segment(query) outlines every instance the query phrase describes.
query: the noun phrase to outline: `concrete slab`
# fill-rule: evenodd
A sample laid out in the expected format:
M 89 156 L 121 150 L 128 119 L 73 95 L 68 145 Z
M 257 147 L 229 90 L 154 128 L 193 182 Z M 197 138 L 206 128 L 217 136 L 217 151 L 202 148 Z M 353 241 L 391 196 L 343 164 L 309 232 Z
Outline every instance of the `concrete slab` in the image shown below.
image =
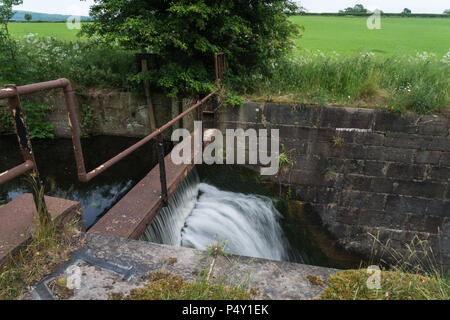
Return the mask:
M 31 239 L 31 233 L 34 219 L 38 218 L 32 194 L 24 194 L 0 208 L 0 264 L 7 257 L 9 253 L 12 253 Z M 53 219 L 59 220 L 60 222 L 64 222 L 76 215 L 81 213 L 81 208 L 80 203 L 68 200 L 45 196 L 46 205 Z
M 73 286 L 71 294 L 67 299 L 73 300 L 92 299 L 99 300 L 108 299 L 109 293 L 120 293 L 127 295 L 133 289 L 144 285 L 144 277 L 150 273 L 160 270 L 165 270 L 171 273 L 181 275 L 186 280 L 194 280 L 200 270 L 206 266 L 208 262 L 207 252 L 181 247 L 175 247 L 139 241 L 108 237 L 100 235 L 88 234 L 86 243 L 85 254 L 119 268 L 133 270 L 131 278 L 127 281 L 123 280 L 123 275 L 101 266 L 81 261 L 76 259 L 38 285 L 39 290 L 34 290 L 27 299 L 52 299 L 59 298 L 47 287 L 58 278 L 73 279 L 74 269 L 79 275 L 77 285 Z M 237 284 L 242 283 L 250 279 L 249 288 L 255 288 L 258 293 L 257 299 L 282 300 L 313 299 L 322 293 L 326 286 L 327 279 L 338 270 L 299 264 L 238 256 L 218 257 L 214 274 L 217 279 L 226 276 L 226 280 Z M 322 285 L 310 280 L 312 276 L 321 278 L 325 281 Z M 50 292 L 50 295 L 42 294 L 43 291 Z M 46 283 L 47 290 L 41 290 Z
M 89 229 L 88 233 L 132 239 L 139 239 L 151 223 L 162 207 L 161 189 L 160 180 L 160 172 L 159 165 L 156 165 L 150 172 L 115 205 L 93 226 Z M 175 192 L 178 186 L 186 177 L 193 167 L 194 152 L 191 152 L 192 159 L 191 164 L 185 164 L 177 165 L 172 162 L 171 158 L 171 154 L 165 157 L 165 163 L 168 193 L 169 197 Z M 205 138 L 210 134 L 210 130 L 205 130 Z M 194 137 L 191 140 L 192 147 L 194 143 Z M 188 143 L 187 139 L 180 143 Z

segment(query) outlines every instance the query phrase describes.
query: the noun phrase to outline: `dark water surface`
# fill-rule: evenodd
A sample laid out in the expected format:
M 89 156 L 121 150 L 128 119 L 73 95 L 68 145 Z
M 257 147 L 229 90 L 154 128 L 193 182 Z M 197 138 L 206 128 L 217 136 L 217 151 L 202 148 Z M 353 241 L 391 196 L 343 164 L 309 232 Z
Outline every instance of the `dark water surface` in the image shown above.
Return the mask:
M 90 227 L 128 191 L 138 182 L 156 165 L 157 161 L 154 150 L 154 145 L 150 142 L 108 170 L 87 183 L 78 182 L 72 143 L 71 139 L 47 139 L 45 140 L 33 140 L 32 144 L 41 178 L 44 182 L 46 195 L 79 201 L 83 208 L 83 215 L 86 228 Z M 103 163 L 138 141 L 139 139 L 107 136 L 97 136 L 82 140 L 86 169 L 90 171 Z M 16 136 L 0 136 L 0 173 L 16 166 L 23 162 L 18 146 Z M 0 205 L 7 203 L 26 192 L 31 192 L 24 175 L 0 186 Z

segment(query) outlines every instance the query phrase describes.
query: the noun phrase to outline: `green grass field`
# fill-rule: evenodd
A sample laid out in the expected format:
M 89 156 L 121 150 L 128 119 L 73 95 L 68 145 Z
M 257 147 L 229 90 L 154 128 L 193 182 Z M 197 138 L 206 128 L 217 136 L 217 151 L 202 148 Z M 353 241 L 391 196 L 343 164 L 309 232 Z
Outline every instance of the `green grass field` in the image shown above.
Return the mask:
M 303 37 L 296 40 L 298 50 L 306 49 L 313 51 L 320 50 L 326 53 L 336 51 L 337 53 L 348 54 L 362 52 L 372 52 L 385 55 L 399 54 L 403 55 L 426 51 L 442 56 L 450 50 L 450 19 L 442 18 L 381 18 L 382 30 L 369 30 L 366 26 L 366 18 L 350 17 L 299 16 L 298 16 L 290 18 L 297 24 L 302 25 L 306 28 Z M 44 37 L 50 36 L 69 41 L 77 40 L 78 30 L 69 30 L 65 23 L 10 23 L 10 31 L 17 37 L 22 37 L 30 33 L 34 33 Z
M 79 30 L 67 28 L 66 22 L 62 23 L 10 23 L 9 26 L 10 32 L 17 38 L 23 37 L 31 33 L 36 34 L 42 37 L 47 37 L 51 36 L 61 40 L 70 41 L 74 41 L 78 39 L 77 34 Z
M 450 19 L 446 18 L 381 18 L 381 30 L 369 30 L 366 25 L 367 18 L 353 17 L 300 16 L 296 16 L 291 18 L 296 24 L 303 25 L 305 29 L 303 37 L 296 40 L 297 47 L 312 50 L 320 50 L 327 53 L 335 51 L 344 54 L 349 54 L 357 52 L 371 52 L 388 55 L 397 54 L 413 54 L 424 51 L 433 53 L 442 56 L 450 50 Z

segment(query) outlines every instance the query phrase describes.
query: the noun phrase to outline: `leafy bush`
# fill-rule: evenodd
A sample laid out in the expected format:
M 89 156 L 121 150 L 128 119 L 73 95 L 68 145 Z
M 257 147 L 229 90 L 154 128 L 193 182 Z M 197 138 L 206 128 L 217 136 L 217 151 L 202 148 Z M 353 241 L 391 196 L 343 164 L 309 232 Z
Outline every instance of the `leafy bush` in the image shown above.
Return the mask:
M 23 110 L 25 114 L 25 119 L 27 127 L 28 132 L 31 139 L 36 138 L 54 138 L 53 132 L 54 128 L 47 118 L 47 112 L 51 110 L 51 106 L 45 105 L 40 103 L 32 102 L 23 102 L 22 104 Z M 13 118 L 10 113 L 8 109 L 0 109 L 0 134 L 9 134 L 15 132 Z
M 47 116 L 47 112 L 51 110 L 51 106 L 46 105 L 42 104 L 28 103 L 23 103 L 23 107 L 25 115 L 25 119 L 29 135 L 31 139 L 36 138 L 53 138 L 54 136 L 53 132 L 54 128 L 52 124 L 48 121 Z
M 1 68 L 0 73 L 0 84 L 13 83 L 18 85 L 51 80 L 63 77 L 70 79 L 76 86 L 102 88 L 106 87 L 123 88 L 128 88 L 132 87 L 130 79 L 136 71 L 135 57 L 133 52 L 123 50 L 113 45 L 101 45 L 94 41 L 65 42 L 51 37 L 40 38 L 32 33 L 15 42 L 17 47 L 17 60 L 15 68 L 10 70 Z
M 229 93 L 225 98 L 222 104 L 225 107 L 229 106 L 232 107 L 240 106 L 245 103 L 245 99 L 238 95 L 231 93 Z
M 14 125 L 12 117 L 10 112 L 7 110 L 0 109 L 0 134 L 9 133 L 13 132 L 14 130 Z

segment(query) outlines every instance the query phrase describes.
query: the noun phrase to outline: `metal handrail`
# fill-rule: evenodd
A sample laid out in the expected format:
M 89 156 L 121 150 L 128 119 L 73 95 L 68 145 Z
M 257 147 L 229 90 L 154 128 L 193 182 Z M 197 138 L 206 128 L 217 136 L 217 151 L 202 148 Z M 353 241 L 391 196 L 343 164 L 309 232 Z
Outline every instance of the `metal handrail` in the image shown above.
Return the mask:
M 0 99 L 9 99 L 11 111 L 15 121 L 15 125 L 21 151 L 25 162 L 18 166 L 0 174 L 0 185 L 31 170 L 33 170 L 40 186 L 39 176 L 30 141 L 26 128 L 23 112 L 20 102 L 20 96 L 27 95 L 50 89 L 63 89 L 71 132 L 78 177 L 79 181 L 84 182 L 88 182 L 144 145 L 153 139 L 158 139 L 161 147 L 162 143 L 162 133 L 172 126 L 178 121 L 194 110 L 198 109 L 198 117 L 201 121 L 202 113 L 202 106 L 206 102 L 219 91 L 219 88 L 224 78 L 225 66 L 225 57 L 224 53 L 215 53 L 215 59 L 216 79 L 217 89 L 176 117 L 138 142 L 96 168 L 87 173 L 86 170 L 80 136 L 80 129 L 76 113 L 72 86 L 69 80 L 64 78 L 52 81 L 45 82 L 20 86 L 10 86 L 0 90 Z M 164 160 L 164 155 L 161 163 L 161 157 L 159 157 L 161 176 L 165 177 Z M 167 201 L 167 190 L 163 190 L 165 184 L 161 180 L 163 197 Z M 163 148 L 158 148 L 158 153 L 163 152 Z

